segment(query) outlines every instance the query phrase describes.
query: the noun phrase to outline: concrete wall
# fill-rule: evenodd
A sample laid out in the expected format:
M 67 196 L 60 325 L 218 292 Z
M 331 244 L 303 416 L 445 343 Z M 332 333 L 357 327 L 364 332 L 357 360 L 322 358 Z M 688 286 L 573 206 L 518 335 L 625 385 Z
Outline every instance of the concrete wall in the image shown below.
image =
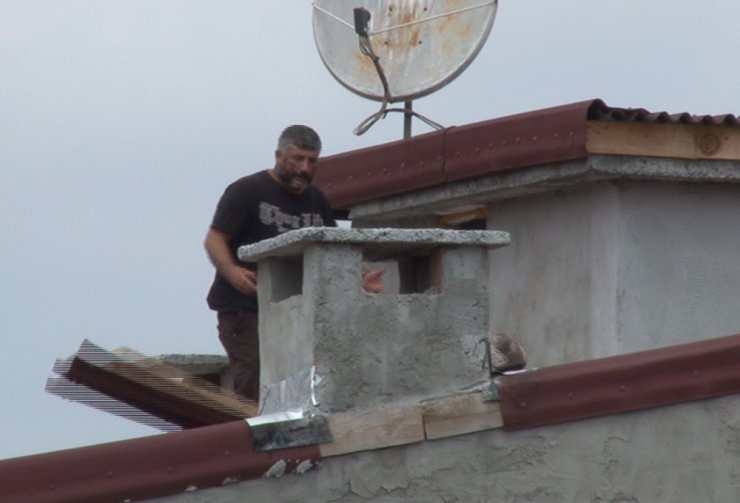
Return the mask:
M 740 193 L 740 161 L 700 160 L 596 155 L 584 160 L 501 172 L 357 205 L 350 214 L 360 226 L 386 226 L 398 221 L 413 224 L 428 222 L 430 214 L 444 214 L 475 205 L 488 207 L 488 228 L 510 232 L 512 245 L 493 254 L 490 261 L 491 307 L 491 329 L 521 339 L 532 365 L 543 366 L 666 346 L 675 334 L 675 343 L 740 333 L 740 316 L 736 301 L 740 277 Z
M 527 349 L 531 364 L 541 366 L 642 350 L 740 332 L 740 313 L 737 300 L 740 270 L 740 185 L 626 181 L 597 183 L 569 189 L 492 203 L 489 207 L 488 227 L 511 232 L 513 244 L 491 256 L 491 321 L 493 329 L 517 337 Z
M 384 405 L 392 402 L 440 396 L 486 382 L 490 374 L 483 366 L 485 347 L 481 342 L 488 329 L 488 249 L 506 245 L 510 237 L 504 233 L 481 231 L 460 232 L 422 229 L 302 229 L 243 249 L 259 262 L 261 384 L 260 409 L 263 413 L 317 407 L 326 412 Z M 364 291 L 361 284 L 361 270 L 368 257 L 397 258 L 400 277 L 408 278 L 401 291 L 374 294 Z
M 511 233 L 511 245 L 491 253 L 488 262 L 490 304 L 488 321 L 492 329 L 517 337 L 528 351 L 530 366 L 542 366 L 649 349 L 740 332 L 740 188 L 737 163 L 613 157 L 490 176 L 365 205 L 357 210 L 361 227 L 388 225 L 393 222 L 420 223 L 437 209 L 451 210 L 468 202 L 488 205 L 488 228 Z M 740 500 L 740 398 L 733 396 L 517 432 L 499 430 L 326 459 L 317 470 L 297 476 L 258 480 L 162 499 L 174 503 L 209 503 L 239 501 L 290 502 L 362 501 L 445 503 L 456 502 L 698 502 L 733 503 Z M 417 317 L 439 314 L 422 310 L 398 319 L 400 332 Z M 446 313 L 446 323 L 466 323 L 454 308 Z M 372 315 L 382 318 L 382 309 Z
M 492 431 L 437 441 L 327 459 L 314 471 L 272 479 L 262 479 L 155 500 L 173 503 L 222 503 L 242 501 L 273 503 L 377 502 L 460 503 L 548 503 L 581 502 L 626 503 L 693 502 L 734 503 L 740 500 L 740 469 L 737 460 L 740 455 L 740 398 L 730 397 L 698 403 L 692 403 L 520 432 Z

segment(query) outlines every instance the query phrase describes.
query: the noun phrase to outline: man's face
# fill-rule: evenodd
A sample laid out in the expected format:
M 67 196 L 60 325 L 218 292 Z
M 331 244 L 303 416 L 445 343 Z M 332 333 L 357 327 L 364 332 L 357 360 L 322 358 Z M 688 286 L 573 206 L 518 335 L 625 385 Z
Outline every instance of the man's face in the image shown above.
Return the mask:
M 319 152 L 312 150 L 304 150 L 294 145 L 290 145 L 285 153 L 278 150 L 275 152 L 276 160 L 274 171 L 278 180 L 287 190 L 301 194 L 312 181 L 315 171 L 315 167 L 319 156 Z

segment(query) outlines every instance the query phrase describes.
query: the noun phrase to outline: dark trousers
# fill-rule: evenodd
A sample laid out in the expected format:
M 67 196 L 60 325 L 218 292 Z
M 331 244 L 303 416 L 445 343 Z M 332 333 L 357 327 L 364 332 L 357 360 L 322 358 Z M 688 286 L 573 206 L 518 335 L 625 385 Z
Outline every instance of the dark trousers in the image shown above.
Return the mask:
M 234 377 L 234 384 L 235 392 L 255 401 L 259 402 L 259 389 L 260 371 L 258 325 L 258 317 L 256 312 L 242 310 L 238 311 L 221 311 L 217 312 L 219 338 L 228 356 L 232 373 Z

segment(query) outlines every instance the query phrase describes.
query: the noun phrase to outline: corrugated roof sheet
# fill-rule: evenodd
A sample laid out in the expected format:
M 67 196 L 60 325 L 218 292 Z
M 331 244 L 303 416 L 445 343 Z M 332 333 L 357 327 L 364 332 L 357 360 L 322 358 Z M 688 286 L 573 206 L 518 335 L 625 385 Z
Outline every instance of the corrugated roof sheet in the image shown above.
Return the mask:
M 681 113 L 669 113 L 664 111 L 652 112 L 642 108 L 628 108 L 610 107 L 600 99 L 593 101 L 588 111 L 587 120 L 622 122 L 643 122 L 664 124 L 668 123 L 681 124 L 698 124 L 720 126 L 735 126 L 740 125 L 740 117 L 732 114 L 710 115 L 696 115 L 685 112 Z

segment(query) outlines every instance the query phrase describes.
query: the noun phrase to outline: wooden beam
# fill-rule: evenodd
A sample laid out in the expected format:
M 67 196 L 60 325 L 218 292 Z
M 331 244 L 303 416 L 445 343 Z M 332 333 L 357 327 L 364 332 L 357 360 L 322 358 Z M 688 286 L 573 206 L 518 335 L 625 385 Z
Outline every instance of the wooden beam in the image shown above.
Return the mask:
M 468 209 L 464 211 L 459 211 L 454 213 L 441 215 L 438 220 L 440 228 L 453 228 L 456 226 L 463 224 L 472 220 L 486 220 L 487 216 L 487 208 L 484 206 L 472 209 Z
M 590 121 L 587 125 L 587 150 L 592 154 L 624 155 L 694 159 L 707 159 L 740 160 L 740 127 L 684 124 L 666 124 L 627 122 L 608 122 Z
M 426 439 L 431 440 L 503 427 L 503 420 L 498 402 L 483 401 L 481 392 L 462 395 L 458 395 L 426 402 L 421 405 Z
M 484 401 L 480 392 L 476 392 L 426 401 L 419 404 L 381 408 L 376 410 L 343 412 L 332 414 L 328 419 L 330 429 L 335 441 L 319 445 L 322 458 L 355 452 L 372 450 L 498 428 L 504 426 L 498 402 L 490 402 Z
M 181 395 L 194 403 L 201 404 L 234 416 L 240 418 L 254 417 L 258 415 L 258 406 L 255 402 L 224 388 L 211 383 L 174 366 L 163 362 L 159 359 L 150 357 L 129 348 L 119 348 L 112 353 L 122 359 L 123 363 L 112 362 L 104 366 L 108 370 L 118 373 L 118 375 L 164 392 Z
M 381 408 L 374 410 L 353 412 L 335 413 L 328 417 L 330 430 L 334 438 L 334 442 L 318 445 L 322 458 L 355 452 L 371 450 L 424 441 L 424 431 L 420 406 L 414 405 Z

